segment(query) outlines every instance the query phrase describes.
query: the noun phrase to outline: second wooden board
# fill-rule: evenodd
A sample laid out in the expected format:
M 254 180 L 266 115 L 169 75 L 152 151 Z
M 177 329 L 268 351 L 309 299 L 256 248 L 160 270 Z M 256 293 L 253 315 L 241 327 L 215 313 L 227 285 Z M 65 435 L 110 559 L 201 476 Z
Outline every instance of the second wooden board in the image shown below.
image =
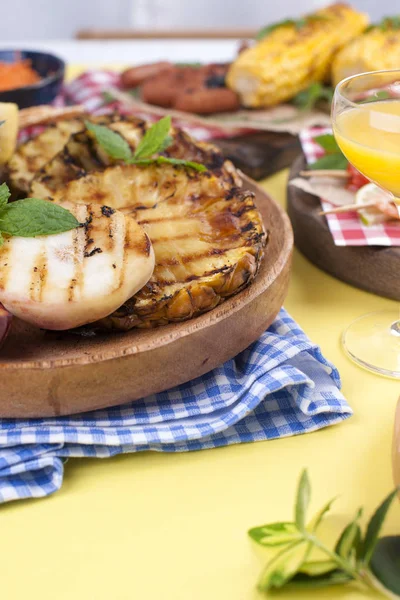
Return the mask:
M 323 270 L 348 283 L 362 289 L 391 299 L 400 300 L 400 247 L 387 247 L 367 246 L 363 247 L 347 246 L 343 247 L 335 245 L 325 217 L 318 214 L 321 210 L 320 199 L 295 187 L 288 185 L 288 202 L 287 209 L 293 228 L 296 246 L 310 261 Z M 304 156 L 300 156 L 294 163 L 290 172 L 289 180 L 299 176 L 300 171 L 306 169 L 306 162 Z

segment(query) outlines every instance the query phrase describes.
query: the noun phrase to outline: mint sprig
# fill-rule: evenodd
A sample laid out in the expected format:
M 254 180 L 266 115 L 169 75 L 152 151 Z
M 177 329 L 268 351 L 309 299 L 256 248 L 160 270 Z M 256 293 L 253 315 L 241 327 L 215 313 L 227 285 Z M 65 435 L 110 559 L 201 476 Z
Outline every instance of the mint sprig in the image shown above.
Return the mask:
M 299 108 L 306 111 L 311 110 L 320 102 L 325 102 L 329 104 L 332 102 L 334 91 L 332 87 L 322 85 L 322 83 L 314 82 L 307 88 L 298 93 L 292 100 L 293 104 Z
M 259 545 L 271 548 L 276 547 L 275 553 L 266 565 L 259 579 L 258 587 L 261 593 L 284 588 L 306 588 L 310 589 L 355 582 L 393 599 L 393 592 L 399 593 L 400 587 L 400 571 L 398 567 L 398 554 L 392 549 L 400 549 L 400 537 L 394 536 L 378 539 L 385 518 L 394 499 L 399 490 L 395 490 L 385 499 L 372 516 L 364 535 L 359 524 L 363 509 L 358 510 L 354 518 L 342 531 L 333 549 L 329 547 L 317 537 L 318 528 L 329 510 L 333 501 L 326 504 L 311 522 L 307 523 L 307 510 L 311 496 L 311 487 L 307 471 L 304 470 L 299 481 L 295 504 L 295 518 L 293 522 L 273 523 L 250 529 L 248 534 Z M 312 559 L 313 551 L 318 551 L 320 557 L 316 560 Z
M 105 126 L 99 125 L 86 121 L 85 124 L 88 131 L 93 134 L 99 144 L 106 153 L 112 158 L 116 160 L 121 160 L 127 164 L 135 164 L 141 166 L 145 166 L 153 164 L 168 164 L 181 166 L 202 172 L 207 170 L 205 166 L 197 162 L 163 156 L 155 156 L 165 151 L 172 143 L 173 139 L 169 134 L 171 126 L 171 116 L 166 116 L 155 123 L 148 129 L 133 153 L 127 141 L 118 133 Z
M 309 165 L 309 170 L 318 170 L 322 169 L 335 170 L 345 170 L 348 165 L 348 161 L 341 151 L 333 135 L 334 134 L 325 134 L 314 137 L 314 141 L 322 147 L 325 151 L 325 155 L 318 159 L 313 163 Z
M 16 201 L 9 204 L 8 201 L 11 194 L 6 183 L 0 184 L 0 246 L 4 244 L 4 239 L 3 235 L 9 236 L 30 237 L 53 235 L 74 229 L 80 225 L 79 221 L 66 209 L 52 202 L 41 199 L 33 198 L 28 198 Z

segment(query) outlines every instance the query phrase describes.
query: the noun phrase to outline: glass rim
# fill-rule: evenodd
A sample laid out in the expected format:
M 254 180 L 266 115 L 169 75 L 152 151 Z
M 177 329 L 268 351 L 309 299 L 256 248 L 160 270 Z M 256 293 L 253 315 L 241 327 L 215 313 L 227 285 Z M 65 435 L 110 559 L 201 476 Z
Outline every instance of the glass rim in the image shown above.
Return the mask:
M 338 95 L 342 98 L 349 104 L 358 108 L 359 104 L 354 102 L 347 97 L 342 94 L 342 88 L 345 84 L 351 80 L 360 79 L 367 76 L 376 75 L 381 75 L 393 73 L 399 73 L 400 77 L 400 68 L 395 69 L 378 70 L 359 73 L 357 74 L 351 75 L 343 79 L 336 85 L 334 94 Z

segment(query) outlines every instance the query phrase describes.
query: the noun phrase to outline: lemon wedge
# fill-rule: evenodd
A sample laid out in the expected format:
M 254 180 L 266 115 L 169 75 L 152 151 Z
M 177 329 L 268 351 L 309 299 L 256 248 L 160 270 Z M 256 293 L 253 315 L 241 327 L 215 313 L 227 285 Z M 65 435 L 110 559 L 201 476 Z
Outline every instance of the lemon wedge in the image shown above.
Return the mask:
M 0 165 L 7 163 L 16 149 L 18 130 L 18 106 L 14 103 L 0 103 Z
M 393 202 L 392 196 L 373 183 L 369 183 L 359 189 L 356 194 L 356 205 L 364 205 L 381 202 Z M 360 218 L 365 225 L 369 225 L 380 224 L 388 220 L 386 214 L 374 207 L 369 207 L 358 211 Z

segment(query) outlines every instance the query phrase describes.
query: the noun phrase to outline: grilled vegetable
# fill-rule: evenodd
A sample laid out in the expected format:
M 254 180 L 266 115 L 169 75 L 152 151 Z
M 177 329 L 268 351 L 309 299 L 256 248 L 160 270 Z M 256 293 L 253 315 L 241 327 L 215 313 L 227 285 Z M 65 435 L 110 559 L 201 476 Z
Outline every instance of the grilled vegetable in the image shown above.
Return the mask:
M 28 192 L 31 181 L 35 173 L 57 154 L 64 146 L 72 134 L 84 128 L 83 121 L 78 119 L 72 119 L 59 122 L 50 126 L 40 134 L 21 145 L 10 159 L 8 165 L 10 183 L 14 191 L 20 193 L 24 193 Z
M 335 53 L 343 46 L 362 32 L 368 24 L 368 18 L 365 14 L 357 12 L 345 4 L 334 4 L 298 21 L 287 21 L 280 25 L 269 27 L 264 38 L 256 45 L 241 53 L 233 63 L 227 75 L 227 83 L 230 88 L 239 94 L 243 105 L 249 107 L 269 107 L 290 99 L 314 82 L 324 81 L 328 74 L 331 60 Z
M 186 320 L 212 309 L 226 298 L 238 292 L 251 283 L 258 271 L 264 251 L 266 236 L 260 215 L 254 204 L 253 194 L 249 192 L 238 192 L 233 189 L 218 197 L 185 195 L 168 197 L 151 208 L 138 206 L 130 213 L 145 230 L 152 241 L 156 259 L 156 265 L 151 279 L 136 295 L 109 317 L 101 321 L 101 327 L 127 330 L 133 327 L 149 328 L 173 322 Z
M 63 330 L 79 326 L 105 317 L 120 306 L 146 283 L 152 274 L 154 265 L 154 254 L 148 236 L 133 218 L 105 206 L 64 203 L 64 207 L 71 211 L 84 226 L 60 234 L 30 238 L 14 237 L 8 238 L 0 249 L 0 300 L 6 309 L 23 320 L 47 329 Z
M 33 197 L 46 198 L 52 198 L 62 187 L 92 171 L 100 171 L 119 162 L 110 158 L 99 145 L 94 138 L 85 131 L 73 135 L 62 150 L 36 174 L 32 182 L 30 193 Z M 203 164 L 217 177 L 221 177 L 230 185 L 240 185 L 241 181 L 239 176 L 231 163 L 224 160 L 222 153 L 212 145 L 200 142 L 195 142 L 189 135 L 179 130 L 172 130 L 173 142 L 164 153 L 166 156 L 193 161 Z M 134 151 L 150 124 L 137 118 L 118 118 L 107 126 L 121 135 L 126 139 Z M 180 169 L 166 170 L 171 178 L 171 186 L 177 177 L 196 177 L 195 173 L 188 175 L 183 174 Z M 152 186 L 158 185 L 154 174 L 163 172 L 153 170 Z M 210 178 L 210 173 L 203 175 Z M 113 200 L 112 205 L 117 206 Z
M 4 165 L 10 158 L 14 152 L 17 144 L 18 126 L 18 106 L 13 103 L 0 103 L 0 165 Z
M 373 27 L 365 33 L 355 39 L 343 48 L 336 56 L 332 65 L 332 78 L 335 85 L 345 78 L 359 73 L 380 70 L 397 69 L 400 65 L 400 23 L 398 19 L 393 19 L 387 18 L 381 24 Z

